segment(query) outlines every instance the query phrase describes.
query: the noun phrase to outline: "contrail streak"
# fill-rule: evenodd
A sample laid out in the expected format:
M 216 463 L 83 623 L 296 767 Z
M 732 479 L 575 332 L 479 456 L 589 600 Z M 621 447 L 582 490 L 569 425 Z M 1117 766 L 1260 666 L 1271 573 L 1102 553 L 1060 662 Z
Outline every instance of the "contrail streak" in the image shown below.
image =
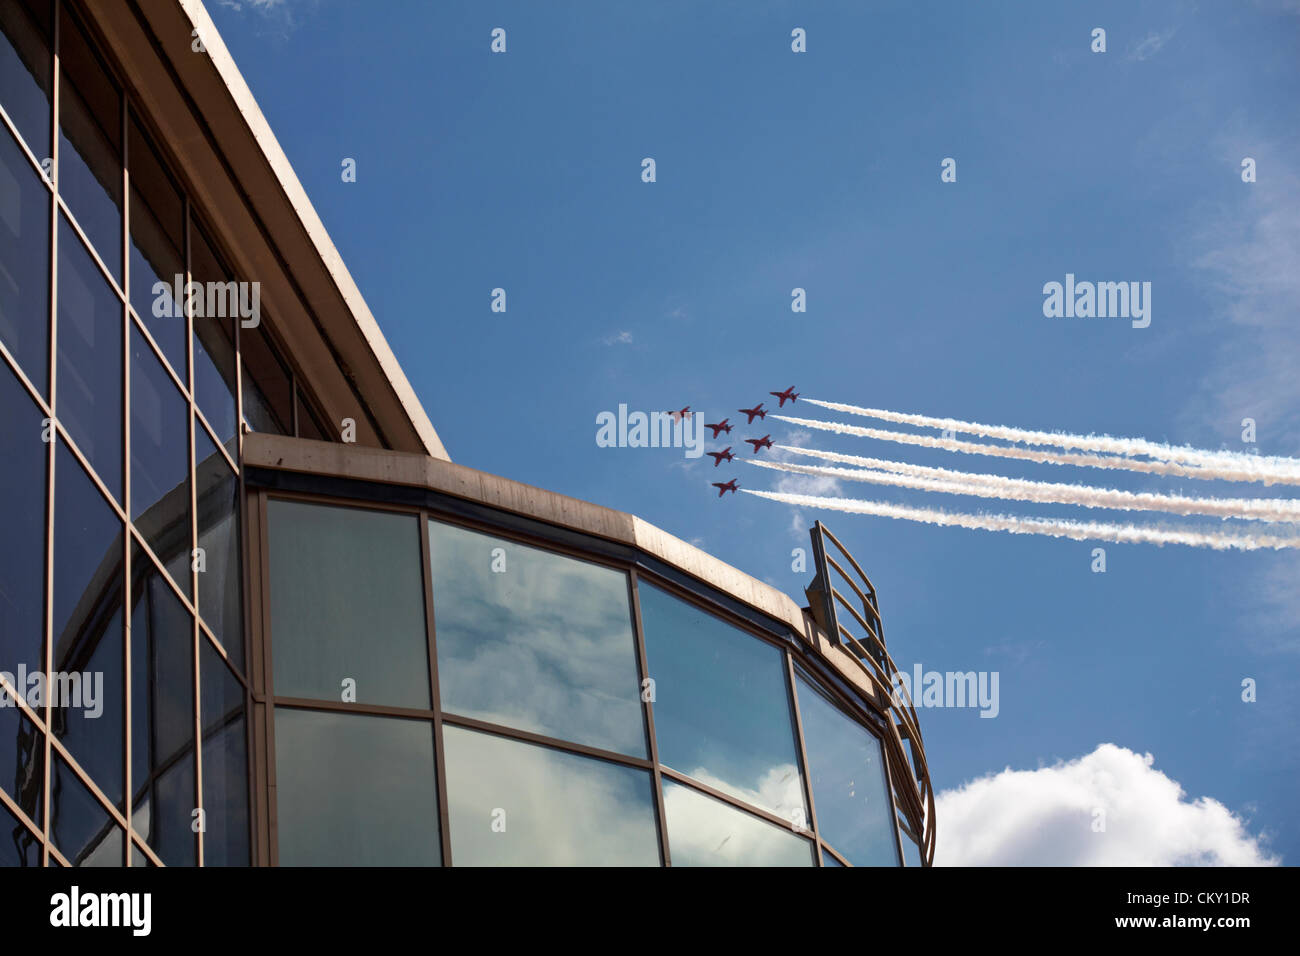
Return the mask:
M 1211 450 L 1153 442 L 1143 439 L 1037 431 L 876 409 L 806 398 L 812 404 L 832 410 L 891 422 L 945 430 L 1030 445 L 1044 445 L 1128 456 L 1140 455 L 1163 461 L 1178 461 L 1211 469 L 1242 468 L 1253 471 L 1259 480 L 1267 476 L 1300 480 L 1300 459 L 1272 456 L 1256 456 L 1240 452 Z
M 747 463 L 789 472 L 838 478 L 945 493 L 1119 510 L 1159 511 L 1182 515 L 1199 515 L 1271 522 L 1300 522 L 1300 501 L 1291 499 L 1268 499 L 1199 498 L 1155 493 L 1139 493 L 1082 485 L 1041 482 L 987 474 L 977 474 L 781 445 L 776 448 L 800 454 L 857 465 L 861 468 L 836 468 L 744 459 Z
M 1236 467 L 1207 468 L 1174 462 L 1147 461 L 1115 456 L 1042 451 L 1011 446 L 1003 446 L 869 428 L 840 423 L 805 419 L 771 413 L 774 419 L 805 427 L 838 433 L 971 454 L 1010 458 L 1061 465 L 1071 465 L 1177 476 L 1207 480 L 1261 481 L 1267 486 L 1274 483 L 1300 484 L 1300 475 L 1292 478 L 1272 474 L 1266 475 L 1251 467 L 1253 460 Z
M 1227 535 L 1184 529 L 1038 518 L 1027 518 L 998 514 L 964 514 L 933 509 L 917 508 L 861 499 L 829 498 L 740 488 L 740 492 L 796 506 L 826 509 L 977 530 L 1000 531 L 1016 534 L 1035 534 L 1079 540 L 1094 540 L 1123 543 L 1177 544 L 1221 550 L 1233 549 L 1247 551 L 1300 547 L 1300 538 L 1269 535 Z

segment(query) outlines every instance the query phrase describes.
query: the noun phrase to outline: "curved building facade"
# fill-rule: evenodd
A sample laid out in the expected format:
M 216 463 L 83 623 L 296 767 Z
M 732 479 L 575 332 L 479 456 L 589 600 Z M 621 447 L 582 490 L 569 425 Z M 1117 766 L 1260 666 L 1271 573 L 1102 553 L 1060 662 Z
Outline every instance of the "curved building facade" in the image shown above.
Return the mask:
M 0 862 L 11 865 L 928 865 L 934 852 L 934 802 L 915 712 L 895 683 L 875 592 L 861 567 L 820 524 L 811 533 L 816 567 L 806 606 L 635 517 L 453 464 L 198 0 L 133 0 L 108 6 L 67 0 L 0 0 L 0 488 L 6 538 L 0 572 Z

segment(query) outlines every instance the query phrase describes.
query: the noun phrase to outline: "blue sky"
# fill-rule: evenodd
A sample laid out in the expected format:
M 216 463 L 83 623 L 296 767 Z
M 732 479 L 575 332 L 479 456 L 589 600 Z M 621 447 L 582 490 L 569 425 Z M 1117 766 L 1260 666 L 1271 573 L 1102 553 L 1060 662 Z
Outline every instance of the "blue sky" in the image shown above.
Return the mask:
M 968 531 L 790 507 L 744 495 L 717 500 L 708 482 L 734 476 L 747 488 L 776 488 L 782 477 L 738 463 L 720 468 L 669 449 L 598 448 L 595 419 L 601 410 L 693 407 L 714 420 L 794 383 L 806 397 L 1024 427 L 1106 433 L 1242 451 L 1241 419 L 1256 418 L 1260 454 L 1300 455 L 1300 170 L 1295 104 L 1300 88 L 1300 2 L 957 3 L 348 3 L 337 0 L 209 0 L 211 14 L 454 461 L 634 513 L 799 598 L 810 574 L 790 570 L 811 521 L 821 516 L 863 563 L 879 590 L 892 654 L 902 667 L 1000 672 L 1000 715 L 990 721 L 969 708 L 921 712 L 935 784 L 948 791 L 990 774 L 991 798 L 951 804 L 951 848 L 1011 826 L 997 794 L 1040 802 L 1032 850 L 1008 836 L 1001 860 L 1118 861 L 1135 848 L 1155 859 L 1300 858 L 1300 587 L 1294 553 L 1233 553 L 1107 544 L 1107 573 L 1091 572 L 1093 543 Z M 758 434 L 843 452 L 1035 478 L 1204 495 L 1284 495 L 1280 490 L 1006 462 L 808 432 L 768 419 L 762 431 L 737 427 L 731 444 Z M 1152 283 L 1151 327 L 1134 330 L 1126 320 L 1044 318 L 1042 285 L 1065 277 Z M 1113 513 L 801 482 L 818 492 L 952 509 L 1119 520 Z M 1109 851 L 1075 837 L 1089 800 L 1112 807 Z M 1152 836 L 1153 822 L 1185 817 L 1176 836 Z M 507 53 L 488 51 L 493 27 L 507 30 Z M 942 158 L 957 159 L 957 182 L 940 183 Z M 807 53 L 790 52 L 792 28 L 807 30 Z M 792 288 L 807 289 L 807 313 L 790 311 Z M 1107 30 L 1107 52 L 1090 52 L 1092 28 Z M 1258 182 L 1241 182 L 1242 158 L 1256 159 Z M 494 287 L 506 289 L 507 313 L 489 310 Z M 657 182 L 641 182 L 642 158 L 656 159 Z M 800 402 L 795 415 L 846 420 Z M 357 182 L 341 181 L 343 158 L 356 159 Z M 1257 680 L 1257 702 L 1240 700 L 1245 677 Z

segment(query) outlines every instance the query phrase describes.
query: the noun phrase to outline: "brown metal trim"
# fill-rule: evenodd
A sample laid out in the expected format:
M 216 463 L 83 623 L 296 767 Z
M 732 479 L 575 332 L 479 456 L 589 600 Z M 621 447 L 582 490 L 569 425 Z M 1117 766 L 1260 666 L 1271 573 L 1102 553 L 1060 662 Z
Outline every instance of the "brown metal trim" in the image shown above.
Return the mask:
M 426 638 L 433 719 L 434 750 L 439 828 L 443 866 L 453 866 L 450 827 L 449 798 L 443 737 L 441 699 L 436 640 L 436 625 L 429 530 L 429 517 L 421 510 L 419 518 L 422 576 L 424 591 Z M 295 410 L 298 403 L 295 391 Z
M 653 789 L 656 807 L 656 816 L 661 852 L 661 864 L 666 867 L 671 867 L 671 856 L 666 809 L 663 797 L 662 774 L 658 751 L 653 709 L 653 700 L 643 702 L 644 731 L 648 739 L 649 751 L 653 777 Z M 635 647 L 640 678 L 643 687 L 644 681 L 650 678 L 639 599 L 638 572 L 635 567 L 628 572 L 628 581 Z
M 474 730 L 517 741 L 633 768 L 649 771 L 653 769 L 649 759 L 623 754 L 477 719 L 444 713 L 442 717 L 443 723 L 464 729 Z
M 843 855 L 836 851 L 828 844 L 823 841 L 819 841 L 819 846 L 823 852 L 833 857 L 845 867 L 853 867 L 853 864 L 846 859 Z
M 276 762 L 274 717 L 274 688 L 269 589 L 269 527 L 267 521 L 267 494 L 263 491 L 257 494 L 259 535 L 255 543 L 259 549 L 260 625 L 260 649 L 262 653 L 262 688 L 267 700 L 264 710 L 265 736 L 264 764 L 266 771 L 266 816 L 268 861 L 270 866 L 278 866 L 278 836 Z
M 817 820 L 810 767 L 807 755 L 801 712 L 798 701 L 797 682 L 791 653 L 787 651 L 784 657 L 786 665 L 787 684 L 790 703 L 793 715 L 795 733 L 809 815 L 809 829 L 815 840 L 821 840 Z M 820 855 L 817 864 L 821 865 Z

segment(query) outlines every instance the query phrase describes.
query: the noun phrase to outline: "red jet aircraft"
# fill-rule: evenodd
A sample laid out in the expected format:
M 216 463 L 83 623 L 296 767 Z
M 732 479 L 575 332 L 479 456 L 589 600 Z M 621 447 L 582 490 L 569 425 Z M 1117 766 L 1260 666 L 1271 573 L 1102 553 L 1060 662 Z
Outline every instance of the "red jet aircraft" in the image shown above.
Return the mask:
M 737 479 L 731 479 L 730 481 L 723 483 L 713 482 L 712 485 L 719 488 L 719 495 L 720 499 L 728 490 L 734 493 L 737 491 Z
M 714 424 L 706 423 L 706 427 L 713 430 L 712 438 L 717 439 L 719 432 L 725 432 L 730 433 L 732 427 L 729 423 L 729 419 L 725 418 L 720 423 Z
M 765 418 L 766 411 L 763 407 L 763 403 L 760 402 L 757 406 L 752 409 L 739 409 L 739 411 L 747 415 L 748 419 L 747 424 L 751 424 L 755 417 Z
M 768 434 L 759 439 L 745 439 L 746 442 L 754 445 L 754 454 L 756 454 L 763 448 L 772 448 L 772 442 Z
M 693 414 L 690 410 L 689 404 L 679 411 L 673 411 L 669 413 L 674 422 L 679 422 L 684 418 L 689 417 Z
M 785 401 L 789 400 L 793 403 L 799 396 L 794 390 L 794 385 L 783 392 L 770 392 L 771 395 L 779 398 L 779 407 L 783 407 Z
M 724 460 L 731 461 L 735 459 L 731 453 L 731 449 L 729 445 L 727 448 L 720 452 L 707 452 L 708 455 L 715 458 L 715 468 Z

